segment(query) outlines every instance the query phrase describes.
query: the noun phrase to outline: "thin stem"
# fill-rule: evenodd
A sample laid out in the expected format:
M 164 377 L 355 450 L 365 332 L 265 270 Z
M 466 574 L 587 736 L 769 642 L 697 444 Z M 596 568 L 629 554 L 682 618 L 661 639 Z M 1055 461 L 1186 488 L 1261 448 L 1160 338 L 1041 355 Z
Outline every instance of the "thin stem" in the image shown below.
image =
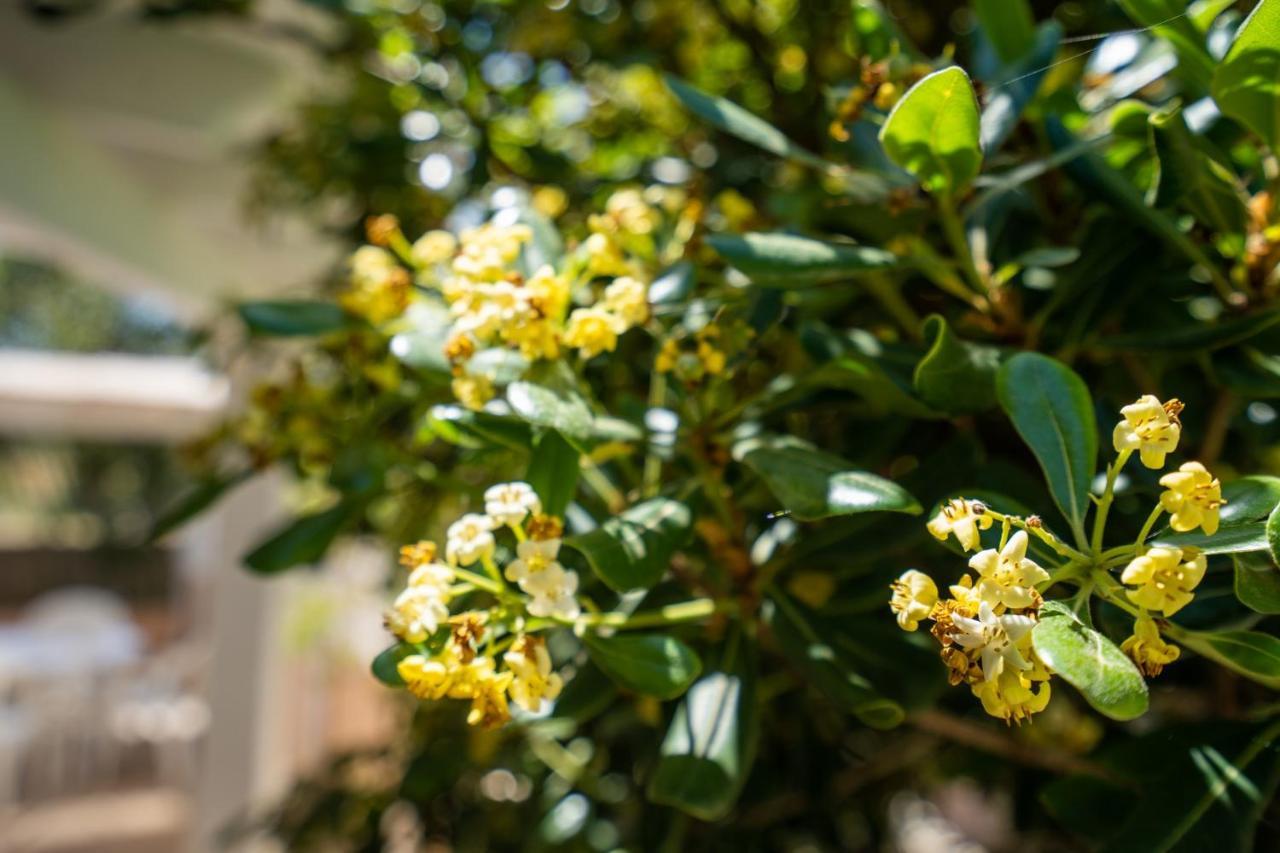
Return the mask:
M 1071 547 L 1042 525 L 1036 526 L 1029 524 L 1026 519 L 1012 515 L 1006 515 L 988 508 L 987 512 L 994 520 L 1008 523 L 1025 531 L 1039 539 L 1061 556 L 1070 560 L 1085 563 L 1089 563 L 1089 557 L 1084 553 Z
M 598 495 L 605 503 L 611 513 L 617 513 L 624 509 L 627 503 L 625 496 L 619 491 L 601 470 L 597 464 L 585 455 L 582 459 L 581 474 L 583 479 Z
M 488 577 L 460 568 L 453 568 L 454 575 L 474 587 L 485 591 L 495 595 L 500 595 L 505 589 Z
M 702 620 L 718 613 L 724 613 L 736 610 L 736 603 L 702 598 L 670 605 L 660 608 L 632 614 L 612 612 L 580 616 L 576 620 L 556 619 L 562 624 L 579 624 L 592 627 L 605 627 L 622 630 L 663 626 Z
M 494 561 L 492 555 L 485 554 L 482 558 L 481 562 L 487 573 L 493 580 L 500 592 L 506 591 L 506 583 L 499 568 Z
M 879 302 L 881 306 L 898 324 L 909 339 L 918 342 L 921 338 L 921 319 L 908 302 L 904 299 L 896 282 L 883 274 L 870 274 L 865 283 L 868 293 Z
M 1093 532 L 1091 548 L 1094 553 L 1099 553 L 1102 549 L 1102 542 L 1108 513 L 1114 498 L 1114 488 L 1118 475 L 1132 453 L 1128 448 L 1120 451 L 1114 463 L 1108 466 L 1106 484 L 1103 494 L 1098 503 Z
M 651 444 L 645 456 L 642 478 L 642 494 L 646 499 L 656 496 L 660 487 L 662 467 L 662 460 Z M 648 398 L 648 410 L 660 409 L 664 407 L 667 387 L 667 377 L 665 373 L 660 372 L 655 369 L 652 374 Z
M 1134 544 L 1134 554 L 1140 554 L 1144 552 L 1144 544 L 1147 537 L 1164 510 L 1160 504 L 1157 504 L 1149 515 L 1140 531 Z
M 949 197 L 944 195 L 938 198 L 939 217 L 945 237 L 960 266 L 962 272 L 971 287 L 978 293 L 985 293 L 989 288 L 978 270 L 965 234 L 963 222 Z

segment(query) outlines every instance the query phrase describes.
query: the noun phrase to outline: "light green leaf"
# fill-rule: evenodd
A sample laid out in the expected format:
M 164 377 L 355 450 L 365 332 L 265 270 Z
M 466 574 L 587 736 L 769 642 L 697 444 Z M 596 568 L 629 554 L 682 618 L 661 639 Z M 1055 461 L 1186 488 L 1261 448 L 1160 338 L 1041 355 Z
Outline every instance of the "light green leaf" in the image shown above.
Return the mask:
M 806 522 L 838 515 L 847 515 L 864 512 L 885 511 L 919 514 L 923 509 L 912 496 L 892 481 L 855 468 L 841 458 L 815 449 L 798 441 L 766 438 L 745 440 L 733 449 L 735 457 L 762 478 L 772 493 L 795 518 Z
M 470 448 L 478 448 L 491 445 L 527 451 L 533 445 L 532 431 L 528 424 L 518 419 L 496 415 L 485 411 L 472 411 L 459 405 L 435 405 L 428 411 L 419 431 L 419 439 L 428 440 L 434 436 L 454 445 Z
M 1280 563 L 1280 506 L 1277 506 L 1269 516 L 1266 525 L 1266 537 L 1268 549 L 1272 559 Z
M 1234 588 L 1236 596 L 1241 602 L 1254 611 L 1266 614 L 1280 614 L 1280 570 L 1267 552 L 1246 553 L 1233 556 L 1234 568 Z
M 923 323 L 923 333 L 926 340 L 931 340 L 929 348 L 914 370 L 913 383 L 921 399 L 934 408 L 953 413 L 973 413 L 988 410 L 996 405 L 995 378 L 999 368 L 1000 354 L 996 348 L 966 342 L 956 337 L 942 316 L 933 314 Z
M 570 438 L 587 438 L 592 434 L 593 416 L 586 402 L 576 392 L 550 388 L 529 382 L 512 382 L 507 389 L 507 400 L 516 414 L 531 424 L 556 430 L 564 436 Z
M 590 658 L 605 674 L 623 688 L 662 699 L 674 699 L 686 691 L 701 671 L 701 664 L 694 651 L 673 636 L 651 634 L 622 634 L 610 637 L 589 635 L 584 640 Z
M 1181 107 L 1152 114 L 1149 119 L 1156 158 L 1157 172 L 1152 188 L 1151 201 L 1155 206 L 1164 207 L 1180 204 L 1202 223 L 1219 232 L 1234 233 L 1244 229 L 1246 218 L 1244 203 L 1234 188 L 1229 174 L 1200 148 L 1198 141 L 1187 126 Z
M 1212 89 L 1214 98 L 1223 113 L 1239 121 L 1259 136 L 1276 153 L 1280 154 L 1280 0 L 1260 0 L 1236 34 L 1232 45 L 1223 61 L 1219 63 L 1213 76 Z
M 1205 45 L 1204 37 L 1184 14 L 1187 10 L 1186 0 L 1119 0 L 1120 5 L 1132 19 L 1144 27 L 1153 29 L 1155 33 L 1169 42 L 1178 56 L 1178 72 L 1201 93 L 1208 91 L 1213 74 L 1214 62 Z
M 786 287 L 796 287 L 843 279 L 862 274 L 895 267 L 900 263 L 896 256 L 882 249 L 821 240 L 783 233 L 751 233 L 739 235 L 717 234 L 708 236 L 707 243 L 726 261 L 757 283 Z
M 882 127 L 879 137 L 886 153 L 892 161 L 915 176 L 927 191 L 952 198 L 964 190 L 979 173 L 982 161 L 978 108 L 972 85 L 966 73 L 958 67 L 953 66 L 930 74 L 914 85 L 897 103 Z
M 1269 634 L 1241 630 L 1237 631 L 1207 632 L 1179 631 L 1173 636 L 1177 641 L 1200 654 L 1232 670 L 1273 690 L 1280 690 L 1280 638 Z
M 1109 639 L 1083 624 L 1063 601 L 1047 601 L 1041 608 L 1039 621 L 1032 632 L 1032 642 L 1038 656 L 1056 674 L 1075 687 L 1096 710 L 1110 718 L 1123 721 L 1133 719 L 1146 712 L 1148 705 L 1148 690 L 1142 675 L 1130 659 Z
M 731 810 L 747 777 L 754 755 L 758 731 L 758 720 L 754 661 L 740 646 L 745 640 L 731 644 L 726 660 L 713 671 L 705 673 L 689 690 L 677 708 L 660 750 L 658 761 L 647 787 L 647 796 L 651 801 L 675 807 L 705 821 L 719 820 Z
M 358 503 L 344 500 L 328 510 L 300 518 L 286 525 L 263 541 L 243 558 L 245 565 L 258 574 L 274 574 L 299 565 L 314 564 L 322 557 L 338 534 L 353 521 L 362 508 Z
M 1026 55 L 1032 46 L 1034 38 L 1034 21 L 1029 3 L 1025 0 L 974 0 L 973 6 L 983 32 L 992 45 L 1001 62 L 1010 64 Z
M 660 579 L 667 569 L 672 554 L 687 543 L 692 527 L 692 513 L 685 504 L 665 498 L 655 498 L 631 507 L 605 521 L 599 528 L 565 539 L 565 545 L 582 553 L 596 574 L 613 589 L 620 592 L 640 588 L 649 588 Z
M 274 300 L 242 303 L 236 307 L 240 317 L 253 334 L 275 336 L 303 336 L 318 335 L 341 330 L 349 324 L 349 318 L 339 306 L 333 303 L 314 300 Z
M 545 513 L 562 518 L 576 491 L 580 470 L 579 461 L 581 453 L 554 430 L 547 430 L 533 448 L 525 480 L 531 485 L 541 501 Z
M 1054 500 L 1077 533 L 1082 535 L 1098 450 L 1098 441 L 1093 406 L 1089 392 L 1082 379 L 1059 361 L 1039 354 L 1021 353 L 1004 362 L 997 375 L 997 393 L 999 400 L 1018 432 L 1039 461 Z

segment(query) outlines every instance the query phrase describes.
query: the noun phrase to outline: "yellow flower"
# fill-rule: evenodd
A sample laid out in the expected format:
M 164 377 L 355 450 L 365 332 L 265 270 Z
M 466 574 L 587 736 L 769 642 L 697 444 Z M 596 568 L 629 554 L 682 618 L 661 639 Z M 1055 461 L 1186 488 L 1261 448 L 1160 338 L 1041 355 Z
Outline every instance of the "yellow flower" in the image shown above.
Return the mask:
M 350 259 L 350 285 L 338 297 L 340 305 L 350 313 L 367 319 L 370 323 L 379 324 L 395 318 L 405 311 L 412 296 L 412 285 L 407 271 L 400 267 L 393 255 L 385 250 L 374 246 L 364 246 L 357 250 Z
M 643 324 L 649 317 L 649 308 L 647 297 L 647 286 L 637 279 L 627 276 L 623 276 L 616 279 L 605 288 L 603 302 L 603 308 L 617 316 L 625 324 L 629 327 Z
M 989 529 L 994 522 L 981 502 L 959 498 L 950 501 L 943 505 L 937 516 L 927 523 L 927 527 L 932 536 L 944 542 L 949 534 L 954 534 L 964 550 L 976 550 L 980 544 L 979 531 Z
M 428 700 L 436 700 L 444 698 L 448 693 L 454 680 L 449 662 L 429 658 L 423 655 L 408 655 L 397 664 L 397 672 L 406 683 L 408 689 L 416 697 Z
M 554 700 L 559 694 L 563 685 L 560 675 L 552 671 L 552 663 L 544 641 L 538 637 L 526 635 L 518 638 L 503 659 L 513 676 L 509 689 L 510 698 L 518 705 L 531 713 L 539 713 L 545 700 Z
M 718 375 L 724 371 L 727 361 L 725 353 L 716 347 L 709 341 L 705 339 L 700 339 L 697 344 L 697 354 L 706 373 L 713 375 Z
M 421 565 L 433 562 L 438 552 L 437 544 L 428 540 L 420 540 L 419 542 L 409 545 L 402 546 L 399 553 L 399 563 L 407 569 L 413 569 Z
M 587 270 L 591 276 L 620 276 L 629 274 L 630 269 L 621 250 L 609 236 L 603 233 L 594 233 L 583 244 L 587 262 Z
M 1039 597 L 1034 588 L 1036 584 L 1050 579 L 1048 573 L 1036 563 L 1026 557 L 1028 537 L 1025 531 L 1019 530 L 1011 536 L 1002 550 L 986 549 L 974 555 L 969 562 L 969 566 L 978 572 L 982 580 L 979 586 L 979 596 L 1010 608 L 1021 609 L 1031 607 L 1037 603 Z
M 1045 709 L 1051 696 L 1050 673 L 1035 655 L 1028 636 L 1023 642 L 1024 646 L 1020 650 L 1031 665 L 1025 670 L 1006 668 L 994 679 L 971 680 L 971 691 L 981 702 L 985 711 L 992 716 L 1011 722 L 1018 723 Z
M 521 224 L 502 226 L 491 223 L 463 231 L 460 237 L 459 251 L 452 263 L 452 269 L 456 273 L 476 281 L 496 282 L 505 279 L 509 268 L 518 258 L 523 244 L 532 238 L 532 230 L 526 225 Z
M 890 607 L 902 629 L 912 632 L 918 628 L 919 621 L 928 617 L 933 609 L 938 599 L 938 591 L 935 583 L 928 575 L 913 569 L 904 573 L 889 586 L 892 591 Z
M 1176 531 L 1186 532 L 1200 526 L 1206 535 L 1213 535 L 1219 528 L 1219 508 L 1226 502 L 1222 499 L 1220 482 L 1209 473 L 1200 462 L 1186 462 L 1177 471 L 1162 476 L 1158 482 L 1167 489 L 1159 496 L 1162 507 L 1171 514 L 1170 526 Z
M 579 349 L 584 358 L 591 358 L 604 351 L 612 352 L 616 347 L 618 335 L 625 330 L 625 326 L 618 317 L 608 311 L 598 308 L 578 308 L 571 314 L 564 336 L 564 344 Z
M 679 342 L 674 338 L 668 338 L 663 341 L 655 361 L 655 370 L 660 373 L 671 372 L 675 367 L 677 361 L 681 354 Z
M 1154 395 L 1144 395 L 1133 403 L 1122 408 L 1123 419 L 1117 424 L 1113 432 L 1113 444 L 1117 453 L 1124 451 L 1138 451 L 1142 462 L 1147 468 L 1158 469 L 1164 465 L 1166 455 L 1176 448 L 1180 437 L 1181 425 L 1178 416 L 1184 406 L 1178 399 L 1172 399 L 1162 405 Z
M 495 391 L 493 383 L 489 377 L 479 374 L 470 374 L 464 373 L 453 378 L 451 386 L 454 397 L 465 407 L 472 410 L 481 410 L 485 404 L 495 396 Z
M 1155 622 L 1148 616 L 1144 615 L 1135 620 L 1134 633 L 1122 643 L 1121 648 L 1135 663 L 1143 673 L 1150 677 L 1159 676 L 1164 666 L 1177 660 L 1180 655 L 1180 648 L 1164 641 Z
M 1009 613 L 997 614 L 990 603 L 983 601 L 980 605 L 978 614 L 973 618 L 955 614 L 950 617 L 955 628 L 951 636 L 955 644 L 979 658 L 985 680 L 993 680 L 1007 670 L 1027 671 L 1034 665 L 1024 656 L 1029 644 L 1022 642 L 1027 637 L 1035 624 L 1035 617 Z
M 559 335 L 557 329 L 546 318 L 530 318 L 530 319 L 511 322 L 502 327 L 502 337 L 505 342 L 519 349 L 522 356 L 531 361 L 555 359 L 559 355 L 560 349 Z
M 661 215 L 645 201 L 643 193 L 637 188 L 627 188 L 613 193 L 606 202 L 605 213 L 617 226 L 620 230 L 633 234 L 649 234 L 661 224 Z
M 1133 603 L 1148 610 L 1161 612 L 1170 617 L 1193 600 L 1193 591 L 1202 580 L 1206 570 L 1206 559 L 1204 555 L 1190 550 L 1185 551 L 1176 547 L 1156 546 L 1131 561 L 1121 575 L 1122 582 L 1134 588 L 1128 589 L 1128 596 Z
M 563 277 L 559 275 L 549 266 L 543 266 L 524 283 L 524 292 L 526 300 L 535 313 L 557 323 L 561 321 L 569 302 L 570 290 L 569 282 Z
M 414 260 L 423 265 L 436 265 L 445 263 L 452 258 L 458 247 L 458 241 L 450 232 L 442 230 L 433 230 L 425 233 L 412 245 L 411 252 Z
M 568 207 L 568 197 L 564 190 L 559 187 L 547 185 L 539 187 L 532 192 L 531 203 L 532 207 L 539 213 L 551 219 L 558 218 Z
M 406 642 L 423 643 L 449 617 L 447 588 L 443 589 L 436 585 L 423 584 L 408 587 L 399 594 L 392 606 L 384 615 L 384 624 L 389 631 Z
M 492 672 L 492 659 L 482 658 L 475 662 L 485 661 L 488 665 L 484 670 L 473 678 L 471 695 L 472 705 L 467 718 L 468 724 L 485 728 L 494 728 L 505 724 L 510 718 L 506 692 L 514 678 L 511 672 L 496 673 Z

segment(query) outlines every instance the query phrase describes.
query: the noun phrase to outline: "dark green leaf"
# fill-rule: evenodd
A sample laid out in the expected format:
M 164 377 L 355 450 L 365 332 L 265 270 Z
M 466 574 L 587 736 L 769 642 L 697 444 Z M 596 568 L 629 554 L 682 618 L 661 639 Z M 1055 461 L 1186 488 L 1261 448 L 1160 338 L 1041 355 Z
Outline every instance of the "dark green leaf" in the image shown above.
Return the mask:
M 314 300 L 274 300 L 243 303 L 237 306 L 237 310 L 244 323 L 255 334 L 278 336 L 305 336 L 322 334 L 339 330 L 348 325 L 348 318 L 344 311 L 336 304 Z
M 1156 329 L 1104 338 L 1098 342 L 1104 348 L 1183 352 L 1198 350 L 1212 350 L 1246 341 L 1280 324 L 1280 309 L 1273 308 L 1241 316 L 1232 316 L 1212 322 L 1195 322 L 1173 327 L 1163 325 Z
M 579 451 L 554 430 L 547 430 L 534 446 L 526 476 L 526 480 L 538 495 L 542 503 L 544 512 L 561 518 L 575 494 L 579 476 Z
M 904 94 L 882 126 L 879 137 L 886 153 L 893 162 L 915 176 L 927 191 L 946 196 L 957 196 L 979 173 L 982 161 L 977 101 L 968 75 L 956 65 L 927 75 Z
M 584 641 L 592 661 L 610 678 L 623 688 L 662 699 L 674 699 L 686 691 L 701 671 L 701 663 L 692 649 L 673 637 L 664 635 L 627 633 L 610 637 L 588 636 Z
M 655 498 L 631 507 L 606 521 L 599 527 L 586 533 L 568 538 L 564 543 L 583 554 L 597 575 L 613 589 L 620 592 L 640 588 L 649 588 L 659 580 L 667 569 L 672 554 L 687 542 L 692 528 L 692 514 L 685 504 L 665 498 Z
M 258 574 L 274 574 L 299 565 L 314 564 L 323 556 L 339 533 L 352 522 L 361 510 L 361 506 L 353 502 L 341 501 L 330 509 L 316 514 L 304 516 L 288 524 L 263 541 L 244 557 L 244 564 Z
M 1025 109 L 1033 100 L 1056 54 L 1062 35 L 1061 26 L 1050 20 L 1040 27 L 1033 38 L 1028 30 L 1028 46 L 1032 49 L 1021 61 L 1005 60 L 1010 63 L 995 82 L 996 88 L 991 90 L 980 118 L 980 140 L 982 151 L 988 156 L 998 150 L 1013 130 Z M 1005 6 L 1004 0 L 984 0 L 988 4 L 998 7 Z
M 252 476 L 254 472 L 250 469 L 229 475 L 212 477 L 202 481 L 161 514 L 155 521 L 148 535 L 147 542 L 154 542 L 181 526 L 211 506 L 229 490 Z
M 654 802 L 676 807 L 704 821 L 719 820 L 731 810 L 747 777 L 754 756 L 758 730 L 754 656 L 740 646 L 748 641 L 739 639 L 731 644 L 725 660 L 694 683 L 677 708 L 660 750 L 658 761 L 648 784 L 647 795 Z
M 656 305 L 683 302 L 692 292 L 696 283 L 696 271 L 693 265 L 686 261 L 681 261 L 666 269 L 656 277 L 649 287 L 648 294 L 650 302 Z
M 1074 530 L 1081 534 L 1089 504 L 1089 489 L 1095 472 L 1098 444 L 1092 401 L 1083 380 L 1066 366 L 1049 357 L 1031 353 L 1021 353 L 1005 361 L 997 375 L 997 393 L 1001 404 L 1021 436 L 1040 462 L 1052 495 Z
M 522 421 L 482 411 L 477 412 L 455 405 L 436 405 L 429 410 L 422 426 L 420 438 L 427 439 L 434 435 L 452 444 L 470 448 L 477 448 L 492 445 L 527 451 L 533 444 L 532 431 L 528 424 Z
M 1148 690 L 1142 675 L 1130 659 L 1109 639 L 1083 624 L 1063 601 L 1048 601 L 1041 607 L 1039 622 L 1032 631 L 1032 642 L 1038 656 L 1056 674 L 1075 687 L 1097 711 L 1116 720 L 1130 720 L 1142 715 L 1148 708 Z
M 893 728 L 905 720 L 905 711 L 899 703 L 880 694 L 835 645 L 822 637 L 795 603 L 778 591 L 771 594 L 771 607 L 765 610 L 768 623 L 784 655 L 823 693 L 842 709 L 855 715 L 866 725 L 879 729 Z
M 997 55 L 1003 63 L 1010 64 L 1020 59 L 1031 50 L 1035 36 L 1033 15 L 1028 0 L 974 0 L 974 9 L 983 32 L 994 48 Z
M 405 682 L 398 673 L 397 666 L 401 660 L 410 655 L 417 653 L 417 649 L 406 643 L 397 643 L 377 655 L 371 665 L 371 672 L 376 679 L 385 685 L 391 687 L 405 687 Z
M 1234 568 L 1234 588 L 1237 599 L 1256 612 L 1273 615 L 1280 614 L 1280 570 L 1267 552 L 1246 553 L 1233 556 Z
M 999 351 L 992 347 L 969 343 L 957 338 L 941 315 L 931 315 L 923 323 L 923 333 L 926 340 L 931 342 L 928 350 L 915 369 L 913 380 L 916 391 L 924 402 L 937 409 L 958 414 L 984 411 L 996 405 L 995 379 L 999 366 Z
M 1273 560 L 1280 564 L 1280 506 L 1277 506 L 1268 517 L 1266 524 L 1266 536 L 1267 546 Z
M 1280 0 L 1260 0 L 1249 17 L 1236 33 L 1232 46 L 1214 74 L 1212 84 L 1213 96 L 1222 112 L 1239 121 L 1259 136 L 1275 153 L 1280 154 Z
M 1280 356 L 1269 354 L 1253 346 L 1241 346 L 1228 351 L 1215 353 L 1210 363 L 1213 372 L 1223 385 L 1240 395 L 1252 398 L 1280 398 Z
M 1182 630 L 1173 635 L 1177 641 L 1200 654 L 1224 666 L 1273 690 L 1280 690 L 1280 639 L 1270 634 L 1243 630 L 1212 632 L 1199 632 Z
M 1197 139 L 1188 128 L 1180 107 L 1152 114 L 1149 120 L 1156 157 L 1157 172 L 1151 195 L 1152 204 L 1163 207 L 1180 204 L 1202 223 L 1219 232 L 1234 233 L 1244 231 L 1247 212 L 1241 197 L 1234 188 L 1229 174 L 1200 148 Z
M 919 514 L 922 510 L 918 502 L 897 484 L 876 475 L 854 469 L 847 461 L 796 441 L 764 438 L 746 440 L 734 449 L 735 457 L 761 477 L 774 495 L 795 518 L 805 521 L 864 512 L 885 511 Z
M 389 348 L 392 354 L 403 363 L 416 368 L 449 374 L 451 366 L 444 354 L 444 349 L 452 324 L 448 308 L 435 300 L 422 300 L 410 305 L 402 320 L 407 327 L 392 338 Z
M 900 262 L 895 255 L 882 249 L 827 241 L 783 233 L 752 233 L 743 235 L 715 234 L 707 238 L 708 244 L 728 262 L 756 282 L 774 286 L 794 287 L 847 278 L 863 273 L 895 267 Z
M 618 692 L 616 685 L 595 665 L 589 661 L 578 668 L 555 701 L 551 716 L 558 719 L 568 719 L 580 724 L 592 719 L 601 713 L 617 698 Z
M 1232 480 L 1222 485 L 1222 495 L 1226 503 L 1220 510 L 1219 517 L 1223 526 L 1233 526 L 1250 522 L 1265 521 L 1280 504 L 1280 477 L 1256 475 Z

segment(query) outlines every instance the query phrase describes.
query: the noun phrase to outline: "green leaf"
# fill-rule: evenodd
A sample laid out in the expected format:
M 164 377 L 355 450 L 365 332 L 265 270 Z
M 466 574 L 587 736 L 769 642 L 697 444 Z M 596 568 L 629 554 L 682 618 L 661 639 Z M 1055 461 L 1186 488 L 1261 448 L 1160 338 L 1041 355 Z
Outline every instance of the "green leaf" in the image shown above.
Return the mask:
M 1280 571 L 1268 552 L 1247 553 L 1233 556 L 1234 568 L 1234 590 L 1237 598 L 1248 607 L 1256 612 L 1273 615 L 1280 614 Z
M 593 422 L 592 412 L 583 398 L 574 391 L 553 389 L 529 382 L 512 382 L 507 388 L 507 400 L 516 414 L 531 424 L 552 429 L 569 438 L 589 438 L 592 432 Z
M 1210 365 L 1219 382 L 1238 394 L 1256 399 L 1280 397 L 1280 356 L 1266 353 L 1254 346 L 1241 346 L 1226 352 L 1215 353 Z
M 900 382 L 871 357 L 851 352 L 826 363 L 802 377 L 788 393 L 780 395 L 776 402 L 782 403 L 817 389 L 839 389 L 855 393 L 865 401 L 876 415 L 898 414 L 918 419 L 940 419 L 946 415 L 931 408 L 915 396 L 905 382 Z
M 1025 0 L 974 0 L 973 6 L 983 32 L 992 45 L 999 59 L 1006 64 L 1012 63 L 1026 55 L 1032 47 L 1035 36 L 1034 21 L 1029 3 Z
M 1000 352 L 992 347 L 965 342 L 956 337 L 942 316 L 933 314 L 924 321 L 923 333 L 926 340 L 931 340 L 929 349 L 914 369 L 913 384 L 921 399 L 933 408 L 957 414 L 981 412 L 994 407 L 996 403 L 995 379 L 999 366 Z
M 1049 20 L 1036 31 L 1031 49 L 1021 61 L 1011 62 L 994 82 L 995 87 L 990 90 L 980 120 L 980 140 L 982 151 L 988 156 L 997 151 L 1012 132 L 1024 111 L 1034 98 L 1056 55 L 1062 36 L 1061 25 Z M 986 2 L 998 6 L 1005 5 L 1004 0 L 986 0 Z
M 1204 37 L 1186 16 L 1187 6 L 1185 0 L 1118 0 L 1121 6 L 1129 16 L 1143 27 L 1153 29 L 1155 33 L 1171 43 L 1178 58 L 1178 72 L 1201 93 L 1207 92 L 1213 76 L 1214 62 L 1205 45 Z
M 590 720 L 604 711 L 618 696 L 617 686 L 605 676 L 597 666 L 588 661 L 579 667 L 555 701 L 551 716 L 558 719 L 568 719 L 580 724 Z
M 751 233 L 742 235 L 728 234 L 709 235 L 706 242 L 725 260 L 757 283 L 783 287 L 796 287 L 831 281 L 897 266 L 900 260 L 890 252 L 876 248 L 826 241 L 784 233 Z
M 1229 173 L 1201 149 L 1198 141 L 1187 125 L 1180 106 L 1170 110 L 1152 114 L 1149 119 L 1156 158 L 1156 178 L 1152 186 L 1151 203 L 1161 208 L 1179 203 L 1202 223 L 1219 232 L 1232 233 L 1244 231 L 1247 212 L 1240 196 L 1235 189 Z
M 1212 350 L 1246 341 L 1280 324 L 1280 309 L 1273 308 L 1239 316 L 1232 316 L 1212 322 L 1194 322 L 1174 327 L 1161 325 L 1158 329 L 1108 337 L 1099 340 L 1097 345 L 1101 348 L 1181 352 L 1199 350 Z
M 1222 527 L 1212 536 L 1207 536 L 1201 532 L 1175 533 L 1162 534 L 1151 541 L 1152 545 L 1164 545 L 1182 548 L 1190 547 L 1195 548 L 1209 555 L 1242 553 L 1267 550 L 1267 538 L 1264 524 L 1255 522 Z
M 843 710 L 853 714 L 866 725 L 878 729 L 888 729 L 899 725 L 905 718 L 905 711 L 899 703 L 880 694 L 836 645 L 823 637 L 796 604 L 780 592 L 774 591 L 770 593 L 771 607 L 765 609 L 766 619 L 784 655 L 805 675 L 806 679 Z
M 1266 520 L 1280 504 L 1280 477 L 1264 475 L 1254 475 L 1229 481 L 1222 486 L 1222 495 L 1226 503 L 1219 511 L 1220 522 L 1226 527 L 1244 523 Z
M 371 671 L 374 677 L 386 686 L 400 688 L 405 686 L 405 682 L 398 673 L 397 666 L 400 661 L 409 656 L 419 652 L 414 646 L 406 643 L 396 643 L 377 655 L 372 662 Z
M 997 375 L 997 397 L 1018 432 L 1039 461 L 1053 498 L 1076 532 L 1082 535 L 1098 450 L 1098 441 L 1093 406 L 1089 392 L 1082 379 L 1059 361 L 1039 354 L 1021 353 L 1004 362 Z
M 1131 660 L 1109 639 L 1083 624 L 1063 601 L 1047 601 L 1041 608 L 1039 621 L 1032 631 L 1032 642 L 1038 656 L 1051 670 L 1077 689 L 1094 708 L 1106 716 L 1120 721 L 1133 719 L 1146 712 L 1148 705 L 1148 691 L 1143 677 Z
M 452 325 L 452 320 L 447 307 L 435 300 L 423 299 L 410 305 L 402 319 L 407 328 L 393 336 L 389 346 L 390 352 L 403 363 L 412 367 L 446 374 L 450 372 L 451 366 L 444 353 L 444 347 Z
M 738 105 L 726 99 L 708 94 L 670 75 L 663 75 L 667 86 L 682 104 L 696 115 L 721 130 L 773 154 L 796 161 L 823 171 L 830 169 L 832 165 L 788 139 L 780 130 Z
M 1280 690 L 1280 638 L 1269 634 L 1244 630 L 1213 632 L 1199 632 L 1182 630 L 1173 634 L 1175 640 L 1200 654 L 1232 670 L 1273 690 Z
M 674 637 L 655 634 L 622 634 L 610 637 L 590 635 L 584 639 L 591 660 L 610 678 L 623 688 L 662 699 L 674 699 L 686 691 L 701 671 L 701 663 L 693 650 Z
M 953 197 L 963 191 L 979 173 L 983 161 L 979 138 L 979 112 L 972 85 L 966 73 L 958 67 L 953 66 L 933 73 L 920 80 L 899 100 L 882 127 L 879 137 L 887 155 L 893 162 L 915 176 L 926 190 L 932 193 Z
M 163 512 L 155 521 L 148 534 L 147 541 L 154 542 L 181 526 L 211 506 L 228 491 L 254 474 L 254 470 L 245 470 L 234 474 L 214 476 L 203 480 Z
M 692 529 L 692 513 L 685 504 L 667 498 L 654 498 L 631 507 L 604 522 L 599 528 L 565 539 L 565 544 L 583 554 L 593 570 L 608 586 L 618 592 L 650 587 L 658 581 L 666 571 L 673 553 L 686 544 Z
M 362 508 L 358 503 L 343 500 L 326 511 L 302 517 L 286 525 L 256 546 L 243 560 L 247 567 L 260 574 L 274 574 L 299 565 L 314 564 L 322 557 L 339 533 L 353 521 Z
M 1269 552 L 1273 560 L 1280 564 L 1280 506 L 1277 506 L 1268 517 L 1266 524 L 1266 539 Z
M 658 761 L 647 787 L 647 796 L 653 802 L 676 807 L 701 820 L 714 821 L 727 815 L 737 800 L 753 761 L 758 733 L 758 706 L 755 687 L 755 665 L 751 655 L 737 647 L 747 641 L 739 640 L 731 646 L 724 662 L 694 683 L 677 708 L 660 749 Z
M 878 511 L 919 514 L 923 508 L 909 493 L 891 481 L 867 472 L 857 470 L 844 460 L 794 440 L 753 438 L 734 448 L 735 457 L 762 478 L 772 493 L 797 520 L 811 521 L 833 516 Z
M 1259 136 L 1275 153 L 1280 154 L 1280 0 L 1260 0 L 1236 34 L 1231 47 L 1223 61 L 1219 63 L 1213 76 L 1212 95 L 1223 113 L 1239 121 Z
M 526 475 L 526 480 L 538 495 L 547 514 L 562 517 L 575 494 L 580 471 L 579 461 L 581 453 L 554 430 L 547 430 L 535 444 Z
M 253 334 L 275 336 L 305 336 L 322 334 L 339 330 L 347 326 L 349 321 L 344 311 L 337 304 L 315 300 L 274 300 L 242 303 L 236 307 L 240 317 Z
M 470 448 L 478 448 L 491 445 L 521 450 L 529 450 L 533 442 L 532 431 L 527 423 L 510 417 L 504 417 L 483 411 L 476 412 L 457 405 L 435 405 L 428 411 L 419 432 L 419 438 L 425 440 L 435 436 L 454 445 Z

